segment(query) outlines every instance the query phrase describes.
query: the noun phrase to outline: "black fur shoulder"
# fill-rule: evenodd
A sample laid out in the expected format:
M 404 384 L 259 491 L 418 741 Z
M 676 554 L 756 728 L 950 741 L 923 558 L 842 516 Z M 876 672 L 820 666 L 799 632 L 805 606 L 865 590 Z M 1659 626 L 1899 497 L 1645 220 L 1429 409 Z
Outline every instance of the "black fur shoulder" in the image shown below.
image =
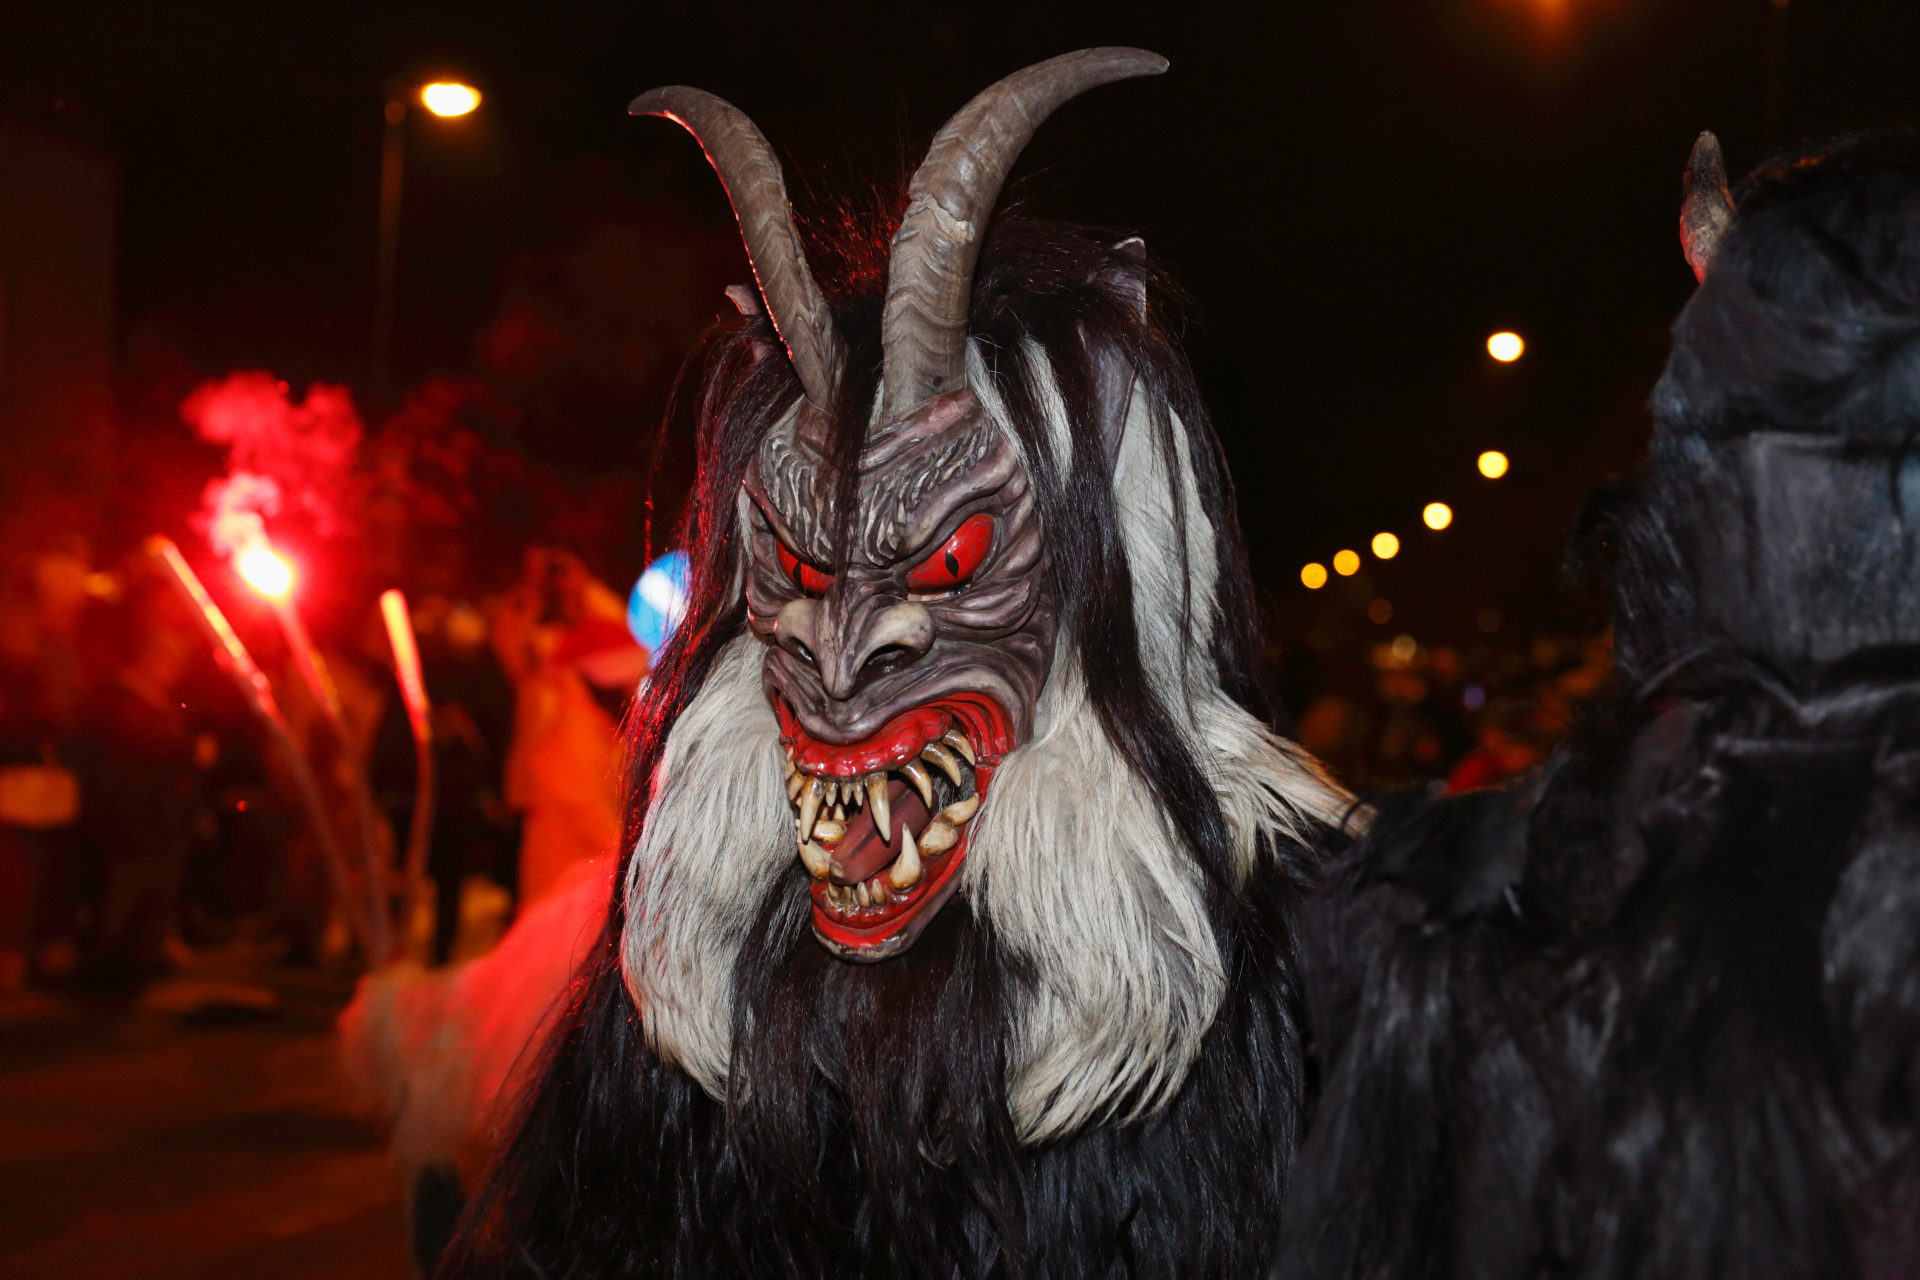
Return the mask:
M 1920 137 L 1847 138 L 1773 161 L 1738 188 L 1738 209 L 1676 331 L 1673 355 L 1654 395 L 1655 439 L 1641 478 L 1606 495 L 1591 530 L 1610 556 L 1619 688 L 1533 784 L 1445 801 L 1418 795 L 1395 799 L 1308 911 L 1306 980 L 1319 1093 L 1286 1216 L 1286 1273 L 1304 1277 L 1884 1277 L 1920 1270 L 1920 630 L 1920 524 Z
M 1773 681 L 1718 672 L 1632 732 L 1617 756 L 1570 749 L 1548 777 L 1523 788 L 1441 799 L 1416 794 L 1395 799 L 1308 911 L 1303 943 L 1320 1094 L 1288 1210 L 1287 1273 L 1308 1276 L 1829 1276 L 1906 1274 L 1920 1253 L 1920 1168 L 1915 1149 L 1920 1037 L 1920 654 L 1904 656 L 1905 680 L 1842 678 L 1796 696 Z

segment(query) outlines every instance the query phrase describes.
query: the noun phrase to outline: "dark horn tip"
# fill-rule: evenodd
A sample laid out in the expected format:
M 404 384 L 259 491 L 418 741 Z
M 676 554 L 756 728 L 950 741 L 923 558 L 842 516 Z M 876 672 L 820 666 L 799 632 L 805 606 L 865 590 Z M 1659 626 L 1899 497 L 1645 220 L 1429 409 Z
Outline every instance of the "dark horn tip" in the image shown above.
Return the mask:
M 1698 135 L 1691 151 L 1688 164 L 1688 177 L 1694 178 L 1719 176 L 1724 182 L 1724 158 L 1720 144 L 1714 131 L 1706 130 Z
M 1107 46 L 1084 50 L 1081 56 L 1129 64 L 1129 72 L 1134 75 L 1156 75 L 1165 73 L 1170 67 L 1170 61 L 1164 56 L 1149 50 L 1124 46 Z
M 1716 135 L 1704 130 L 1697 138 L 1690 154 L 1683 180 L 1683 198 L 1680 225 L 1683 253 L 1697 280 L 1704 283 L 1721 241 L 1734 217 L 1735 209 L 1729 193 L 1723 153 Z

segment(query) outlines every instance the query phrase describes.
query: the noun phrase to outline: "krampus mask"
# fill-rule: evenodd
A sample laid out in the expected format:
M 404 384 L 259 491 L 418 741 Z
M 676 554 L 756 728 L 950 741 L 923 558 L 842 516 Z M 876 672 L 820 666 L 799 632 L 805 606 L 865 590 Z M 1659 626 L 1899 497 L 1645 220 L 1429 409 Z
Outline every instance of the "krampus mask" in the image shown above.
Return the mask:
M 968 321 L 975 264 L 1004 178 L 1036 125 L 1064 100 L 1103 82 L 1163 71 L 1164 60 L 1137 50 L 1101 50 L 1056 60 L 1011 77 L 979 97 L 942 130 L 915 176 L 890 258 L 880 325 L 883 373 L 870 420 L 835 421 L 858 408 L 835 392 L 847 379 L 847 353 L 827 304 L 801 256 L 777 162 L 752 125 L 726 104 L 700 91 L 674 87 L 642 95 L 630 110 L 674 117 L 700 138 L 735 203 L 772 324 L 783 341 L 804 394 L 772 428 L 750 462 L 739 500 L 748 626 L 760 638 L 766 698 L 777 718 L 799 858 L 810 874 L 814 934 L 844 960 L 879 961 L 906 949 L 957 890 L 994 772 L 1016 745 L 1032 740 L 1039 698 L 1048 681 L 1062 608 L 1028 466 L 990 387 L 976 392 L 969 377 Z M 1132 381 L 1118 368 L 1098 388 L 1106 453 L 1118 450 Z M 645 874 L 677 864 L 662 831 L 641 863 L 640 895 L 671 891 Z M 643 987 L 648 957 L 641 941 L 627 963 Z M 834 447 L 857 442 L 839 475 Z
M 1392 799 L 1307 914 L 1308 986 L 1323 1090 L 1287 1205 L 1287 1274 L 1305 1277 L 1827 1277 L 1912 1275 L 1920 1253 L 1920 536 L 1920 139 L 1852 138 L 1771 161 L 1731 195 L 1713 136 L 1703 134 L 1687 172 L 1682 247 L 1701 284 L 1675 328 L 1672 356 L 1654 394 L 1653 448 L 1639 479 L 1595 498 L 1584 539 L 1612 569 L 1618 691 L 1584 718 L 1539 778 L 1508 790 Z
M 1037 125 L 1081 91 L 1166 67 L 1143 51 L 1099 48 L 1045 61 L 988 88 L 938 132 L 874 263 L 855 219 L 814 254 L 846 265 L 816 277 L 801 249 L 777 161 L 752 123 L 712 95 L 679 87 L 643 94 L 632 111 L 674 118 L 697 136 L 730 193 L 759 287 L 731 291 L 743 318 L 719 333 L 702 382 L 700 472 L 684 533 L 693 563 L 690 612 L 657 667 L 635 729 L 630 854 L 599 965 L 590 968 L 532 1109 L 477 1215 L 468 1267 L 505 1242 L 556 1274 L 1256 1274 L 1268 1262 L 1301 1089 L 1289 916 L 1318 844 L 1347 801 L 1265 721 L 1250 600 L 1224 473 L 1185 365 L 1162 327 L 1163 284 L 1138 241 L 994 214 L 1005 177 Z

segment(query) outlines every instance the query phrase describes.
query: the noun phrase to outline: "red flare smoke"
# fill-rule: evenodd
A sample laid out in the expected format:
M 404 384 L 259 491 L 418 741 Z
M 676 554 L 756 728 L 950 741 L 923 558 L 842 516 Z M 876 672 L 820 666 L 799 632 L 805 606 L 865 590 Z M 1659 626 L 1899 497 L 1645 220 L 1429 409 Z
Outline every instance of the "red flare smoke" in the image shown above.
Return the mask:
M 293 520 L 319 539 L 330 539 L 345 531 L 353 504 L 354 466 L 364 430 L 345 387 L 314 383 L 297 404 L 289 395 L 288 385 L 263 371 L 245 371 L 203 383 L 183 402 L 180 413 L 202 439 L 227 446 L 229 474 L 207 484 L 195 524 L 220 556 L 237 556 L 264 542 L 268 518 Z

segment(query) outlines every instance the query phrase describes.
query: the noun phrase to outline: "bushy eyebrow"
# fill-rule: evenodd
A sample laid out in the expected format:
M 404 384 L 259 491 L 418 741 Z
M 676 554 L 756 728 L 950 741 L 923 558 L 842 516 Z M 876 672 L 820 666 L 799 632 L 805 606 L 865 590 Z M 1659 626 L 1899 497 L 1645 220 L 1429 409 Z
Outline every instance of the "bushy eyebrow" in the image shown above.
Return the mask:
M 777 533 L 782 525 L 792 534 L 793 549 L 821 563 L 828 562 L 838 500 L 830 485 L 821 485 L 821 472 L 795 449 L 788 433 L 776 430 L 761 446 L 756 467 L 760 491 L 752 496 Z M 819 507 L 815 503 L 816 492 L 824 499 Z
M 921 549 L 922 543 L 909 543 L 917 511 L 930 495 L 986 462 L 1000 434 L 992 424 L 982 421 L 971 430 L 914 460 L 913 465 L 889 469 L 872 489 L 861 489 L 860 537 L 871 560 L 877 564 L 896 564 Z
M 931 538 L 910 541 L 921 506 L 944 487 L 988 462 L 1003 434 L 991 423 L 983 421 L 966 431 L 884 469 L 861 486 L 852 534 L 871 563 L 881 566 L 895 565 L 917 553 Z M 749 492 L 777 533 L 788 531 L 790 548 L 817 564 L 829 563 L 827 552 L 835 525 L 837 496 L 824 482 L 823 470 L 797 450 L 786 433 L 776 432 L 762 444 L 758 460 L 759 493 Z M 976 495 L 963 494 L 954 499 L 954 506 Z

